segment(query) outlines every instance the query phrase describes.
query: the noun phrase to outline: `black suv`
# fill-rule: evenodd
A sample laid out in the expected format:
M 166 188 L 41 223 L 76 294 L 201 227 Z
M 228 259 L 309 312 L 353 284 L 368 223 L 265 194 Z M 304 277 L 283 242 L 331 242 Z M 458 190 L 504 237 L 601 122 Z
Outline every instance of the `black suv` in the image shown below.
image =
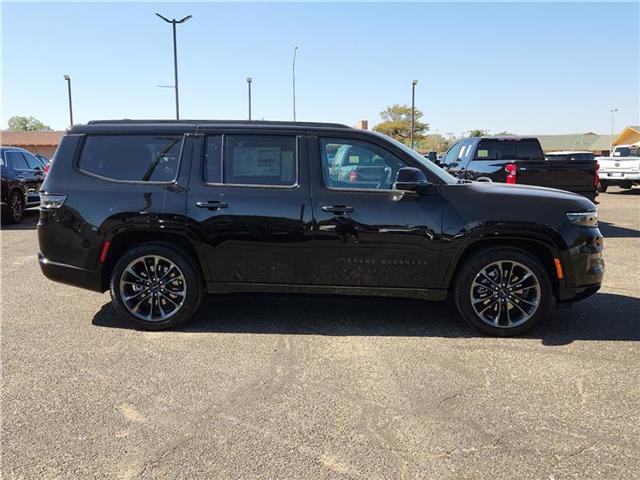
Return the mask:
M 39 206 L 40 201 L 39 190 L 44 178 L 45 170 L 43 162 L 29 151 L 18 147 L 4 146 L 0 148 L 0 168 L 1 190 L 2 221 L 6 223 L 20 223 L 25 209 Z
M 382 135 L 337 124 L 224 121 L 123 121 L 96 121 L 71 127 L 63 138 L 42 188 L 42 204 L 38 229 L 41 269 L 50 279 L 101 292 L 109 289 L 116 309 L 142 328 L 161 329 L 174 326 L 193 316 L 204 292 L 292 292 L 414 297 L 429 300 L 445 300 L 450 294 L 464 318 L 479 329 L 495 335 L 518 335 L 552 313 L 555 303 L 577 301 L 598 291 L 603 277 L 602 236 L 598 229 L 595 204 L 579 195 L 546 188 L 458 180 L 403 144 Z

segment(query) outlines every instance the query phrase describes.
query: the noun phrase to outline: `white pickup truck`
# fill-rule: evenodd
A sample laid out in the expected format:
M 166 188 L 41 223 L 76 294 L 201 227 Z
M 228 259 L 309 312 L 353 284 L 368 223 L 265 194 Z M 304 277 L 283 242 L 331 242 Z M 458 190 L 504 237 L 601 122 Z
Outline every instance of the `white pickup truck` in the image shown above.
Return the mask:
M 614 148 L 610 157 L 596 157 L 599 167 L 600 187 L 600 191 L 604 192 L 611 185 L 616 185 L 629 190 L 634 185 L 640 185 L 640 145 L 619 145 Z

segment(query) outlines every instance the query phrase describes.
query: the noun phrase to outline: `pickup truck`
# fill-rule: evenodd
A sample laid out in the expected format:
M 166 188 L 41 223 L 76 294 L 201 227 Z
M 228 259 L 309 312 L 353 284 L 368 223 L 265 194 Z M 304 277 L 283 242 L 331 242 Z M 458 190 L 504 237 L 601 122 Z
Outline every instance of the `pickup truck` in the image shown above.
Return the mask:
M 599 165 L 600 185 L 600 191 L 605 192 L 610 185 L 616 185 L 629 190 L 634 185 L 640 185 L 640 145 L 620 145 L 613 148 L 611 157 L 601 157 L 595 158 Z
M 597 162 L 593 159 L 546 159 L 538 140 L 530 137 L 476 137 L 461 140 L 453 145 L 440 162 L 440 166 L 456 177 L 469 180 L 550 187 L 580 194 L 593 201 L 597 195 L 597 187 L 599 183 Z

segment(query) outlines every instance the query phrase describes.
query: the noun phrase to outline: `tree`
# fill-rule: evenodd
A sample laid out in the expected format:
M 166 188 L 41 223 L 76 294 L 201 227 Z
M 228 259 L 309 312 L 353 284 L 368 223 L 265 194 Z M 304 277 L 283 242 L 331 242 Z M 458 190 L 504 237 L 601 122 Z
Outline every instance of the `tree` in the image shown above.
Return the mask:
M 430 134 L 425 136 L 416 142 L 417 150 L 424 153 L 429 151 L 444 152 L 448 150 L 450 146 L 450 142 L 441 135 L 439 134 Z
M 476 129 L 475 130 L 471 130 L 469 133 L 469 137 L 481 137 L 487 135 L 488 132 L 484 130 Z
M 40 121 L 31 116 L 27 117 L 21 116 L 12 116 L 8 121 L 8 125 L 10 130 L 32 131 L 45 130 L 51 130 L 51 128 Z
M 383 121 L 373 128 L 374 131 L 387 135 L 409 146 L 411 135 L 411 106 L 395 104 L 385 110 L 380 114 Z M 423 115 L 422 111 L 415 109 L 415 133 L 414 138 L 417 142 L 424 137 L 429 128 L 429 124 L 419 121 Z

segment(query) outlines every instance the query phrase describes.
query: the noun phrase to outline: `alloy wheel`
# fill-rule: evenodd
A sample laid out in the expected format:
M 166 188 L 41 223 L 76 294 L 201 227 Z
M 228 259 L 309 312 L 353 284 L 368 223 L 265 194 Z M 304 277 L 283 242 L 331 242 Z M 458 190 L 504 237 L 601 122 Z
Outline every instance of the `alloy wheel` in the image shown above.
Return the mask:
M 187 287 L 184 274 L 177 265 L 165 257 L 154 255 L 147 255 L 134 260 L 122 271 L 119 289 L 122 301 L 131 314 L 145 321 L 154 322 L 163 322 L 176 314 L 182 307 L 186 299 Z
M 540 303 L 541 289 L 539 280 L 531 269 L 519 262 L 505 260 L 490 263 L 481 269 L 474 278 L 470 290 L 470 300 L 476 315 L 484 322 L 494 327 L 505 328 L 511 328 L 522 324 L 529 320 L 536 312 Z
M 23 209 L 23 205 L 20 197 L 18 193 L 14 193 L 11 197 L 10 207 L 12 216 L 14 221 L 20 220 L 22 215 Z

